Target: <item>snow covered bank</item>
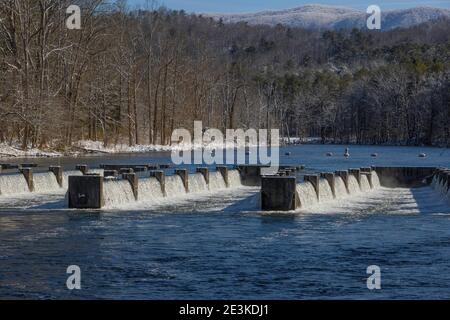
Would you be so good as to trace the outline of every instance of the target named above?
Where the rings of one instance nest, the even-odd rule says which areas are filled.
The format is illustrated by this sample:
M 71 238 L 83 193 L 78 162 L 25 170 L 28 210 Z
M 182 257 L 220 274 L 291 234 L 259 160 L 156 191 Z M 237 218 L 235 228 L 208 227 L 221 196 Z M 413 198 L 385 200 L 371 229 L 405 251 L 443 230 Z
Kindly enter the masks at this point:
M 45 151 L 35 148 L 30 149 L 26 150 L 22 150 L 19 146 L 14 144 L 11 146 L 5 143 L 0 143 L 0 158 L 32 157 L 59 157 L 64 155 L 58 152 L 50 151 Z
M 236 144 L 232 144 L 228 146 L 220 142 L 190 144 L 158 145 L 136 145 L 130 146 L 127 144 L 122 143 L 118 144 L 111 144 L 105 147 L 102 141 L 81 140 L 77 142 L 70 148 L 69 148 L 64 152 L 58 152 L 50 150 L 41 150 L 36 148 L 24 150 L 20 148 L 18 143 L 11 146 L 5 143 L 0 145 L 0 158 L 45 157 L 78 156 L 89 153 L 92 154 L 107 154 L 130 153 L 163 152 L 180 151 L 195 150 L 204 148 L 217 150 L 236 147 L 241 148 L 245 147 L 244 143 Z M 250 145 L 251 149 L 257 145 Z

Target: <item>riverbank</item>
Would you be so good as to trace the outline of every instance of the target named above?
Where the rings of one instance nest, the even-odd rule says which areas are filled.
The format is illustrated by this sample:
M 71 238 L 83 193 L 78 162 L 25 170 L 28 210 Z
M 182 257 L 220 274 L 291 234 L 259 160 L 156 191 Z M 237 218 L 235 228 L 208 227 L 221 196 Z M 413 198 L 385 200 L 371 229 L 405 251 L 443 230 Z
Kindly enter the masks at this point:
M 46 149 L 32 148 L 25 150 L 21 149 L 20 144 L 18 143 L 10 145 L 5 143 L 0 144 L 0 159 L 17 158 L 53 158 L 70 156 L 77 157 L 89 154 L 95 155 L 108 154 L 123 154 L 138 153 L 161 152 L 184 151 L 195 150 L 204 148 L 213 150 L 214 149 L 218 150 L 227 148 L 228 147 L 219 142 L 217 143 L 189 144 L 159 145 L 146 144 L 148 145 L 136 145 L 130 146 L 127 144 L 122 143 L 105 146 L 103 142 L 99 141 L 84 140 L 76 143 L 70 147 L 63 151 L 54 150 L 50 147 Z M 228 148 L 237 148 L 245 147 L 244 144 L 234 144 Z M 256 147 L 256 145 L 251 145 L 251 147 Z
M 221 149 L 225 147 L 221 144 L 210 143 L 187 145 L 189 144 L 163 145 L 138 145 L 130 146 L 124 143 L 105 146 L 101 141 L 82 140 L 76 143 L 72 146 L 63 151 L 56 150 L 50 147 L 45 149 L 33 148 L 26 150 L 21 149 L 19 142 L 11 145 L 4 143 L 0 143 L 0 159 L 27 158 L 47 158 L 70 157 L 80 157 L 86 155 L 119 154 L 130 154 L 134 153 L 139 154 L 153 152 L 165 152 L 193 150 L 204 148 L 211 149 Z M 307 138 L 281 138 L 281 144 L 285 146 L 306 145 L 343 146 L 357 146 L 357 144 L 351 143 L 347 144 L 333 143 L 321 143 L 320 138 L 311 137 Z M 376 147 L 407 147 L 409 146 L 382 144 L 384 145 L 365 145 Z M 444 154 L 449 149 L 445 147 L 422 146 L 419 148 L 440 148 Z M 246 146 L 242 144 L 236 147 L 242 148 Z

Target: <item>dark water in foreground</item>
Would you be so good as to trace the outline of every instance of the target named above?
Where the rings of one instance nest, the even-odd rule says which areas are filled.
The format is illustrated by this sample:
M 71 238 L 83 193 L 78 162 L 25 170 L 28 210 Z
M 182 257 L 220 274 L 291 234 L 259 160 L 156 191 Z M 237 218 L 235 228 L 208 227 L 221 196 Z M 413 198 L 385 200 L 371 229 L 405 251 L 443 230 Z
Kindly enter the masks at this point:
M 258 212 L 258 189 L 242 188 L 213 195 L 189 197 L 155 207 L 144 203 L 130 206 L 126 209 L 86 213 L 63 209 L 62 195 L 44 195 L 33 198 L 0 199 L 0 298 L 38 298 L 191 299 L 398 299 L 450 299 L 450 205 L 429 188 L 417 189 L 382 189 L 307 211 L 286 214 Z M 286 163 L 303 163 L 313 170 L 330 170 L 375 164 L 386 165 L 433 165 L 450 166 L 450 151 L 439 149 L 352 147 L 350 160 L 341 157 L 343 146 L 303 146 L 289 148 L 293 155 L 282 160 Z M 381 269 L 381 290 L 369 291 L 366 285 L 366 267 L 377 264 Z M 69 291 L 66 287 L 68 265 L 77 265 L 82 269 L 81 290 Z M 149 162 L 150 155 L 140 155 L 132 161 Z M 337 154 L 332 158 L 323 157 L 328 150 Z M 417 158 L 419 151 L 430 155 L 425 159 Z M 369 158 L 372 152 L 381 153 L 378 159 Z M 109 161 L 124 162 L 124 159 L 112 157 Z

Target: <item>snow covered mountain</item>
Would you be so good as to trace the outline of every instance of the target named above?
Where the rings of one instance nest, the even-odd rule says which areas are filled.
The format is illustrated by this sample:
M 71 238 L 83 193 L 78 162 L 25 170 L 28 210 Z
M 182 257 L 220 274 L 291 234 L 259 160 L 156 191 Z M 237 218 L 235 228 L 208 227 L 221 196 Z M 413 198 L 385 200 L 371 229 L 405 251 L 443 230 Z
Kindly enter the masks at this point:
M 300 7 L 291 9 L 276 11 L 266 11 L 257 13 L 239 14 L 206 14 L 215 19 L 222 19 L 224 23 L 247 22 L 252 25 L 269 25 L 273 26 L 280 24 L 292 27 L 300 27 L 312 29 L 321 29 L 362 28 L 366 26 L 366 22 L 367 16 L 366 12 L 350 8 L 319 5 L 307 5 Z M 390 10 L 382 11 L 382 29 L 387 30 L 399 27 L 408 27 L 439 18 L 444 17 L 450 18 L 450 10 L 441 8 L 423 7 L 398 10 Z

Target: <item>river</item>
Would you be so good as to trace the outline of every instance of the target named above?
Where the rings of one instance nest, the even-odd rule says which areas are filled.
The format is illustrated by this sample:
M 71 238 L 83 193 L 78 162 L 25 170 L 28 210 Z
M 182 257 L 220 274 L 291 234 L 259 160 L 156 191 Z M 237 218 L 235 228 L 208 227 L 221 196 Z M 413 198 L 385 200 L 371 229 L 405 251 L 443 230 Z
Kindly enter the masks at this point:
M 81 211 L 64 209 L 64 192 L 50 192 L 37 195 L 0 196 L 0 298 L 41 299 L 285 299 L 450 299 L 450 204 L 430 188 L 410 189 L 380 189 L 343 200 L 297 212 L 269 214 L 259 211 L 259 193 L 257 188 L 238 187 L 209 194 L 187 195 L 156 204 L 140 203 L 97 211 Z M 433 148 L 350 146 L 350 158 L 343 158 L 344 146 L 326 145 L 306 145 L 281 148 L 281 164 L 305 164 L 308 172 L 327 171 L 374 165 L 385 166 L 450 166 L 450 150 Z M 170 163 L 170 153 L 147 154 L 94 156 L 74 158 L 34 159 L 17 159 L 8 162 L 36 162 L 42 165 L 60 165 L 71 171 L 77 163 L 85 163 L 94 168 L 103 163 Z M 68 290 L 66 268 L 75 264 L 81 268 L 81 290 Z M 366 268 L 375 264 L 381 268 L 381 290 L 368 290 Z M 428 154 L 426 158 L 417 157 L 422 152 Z M 377 159 L 370 156 L 374 153 L 378 153 Z M 333 157 L 325 156 L 332 151 Z

